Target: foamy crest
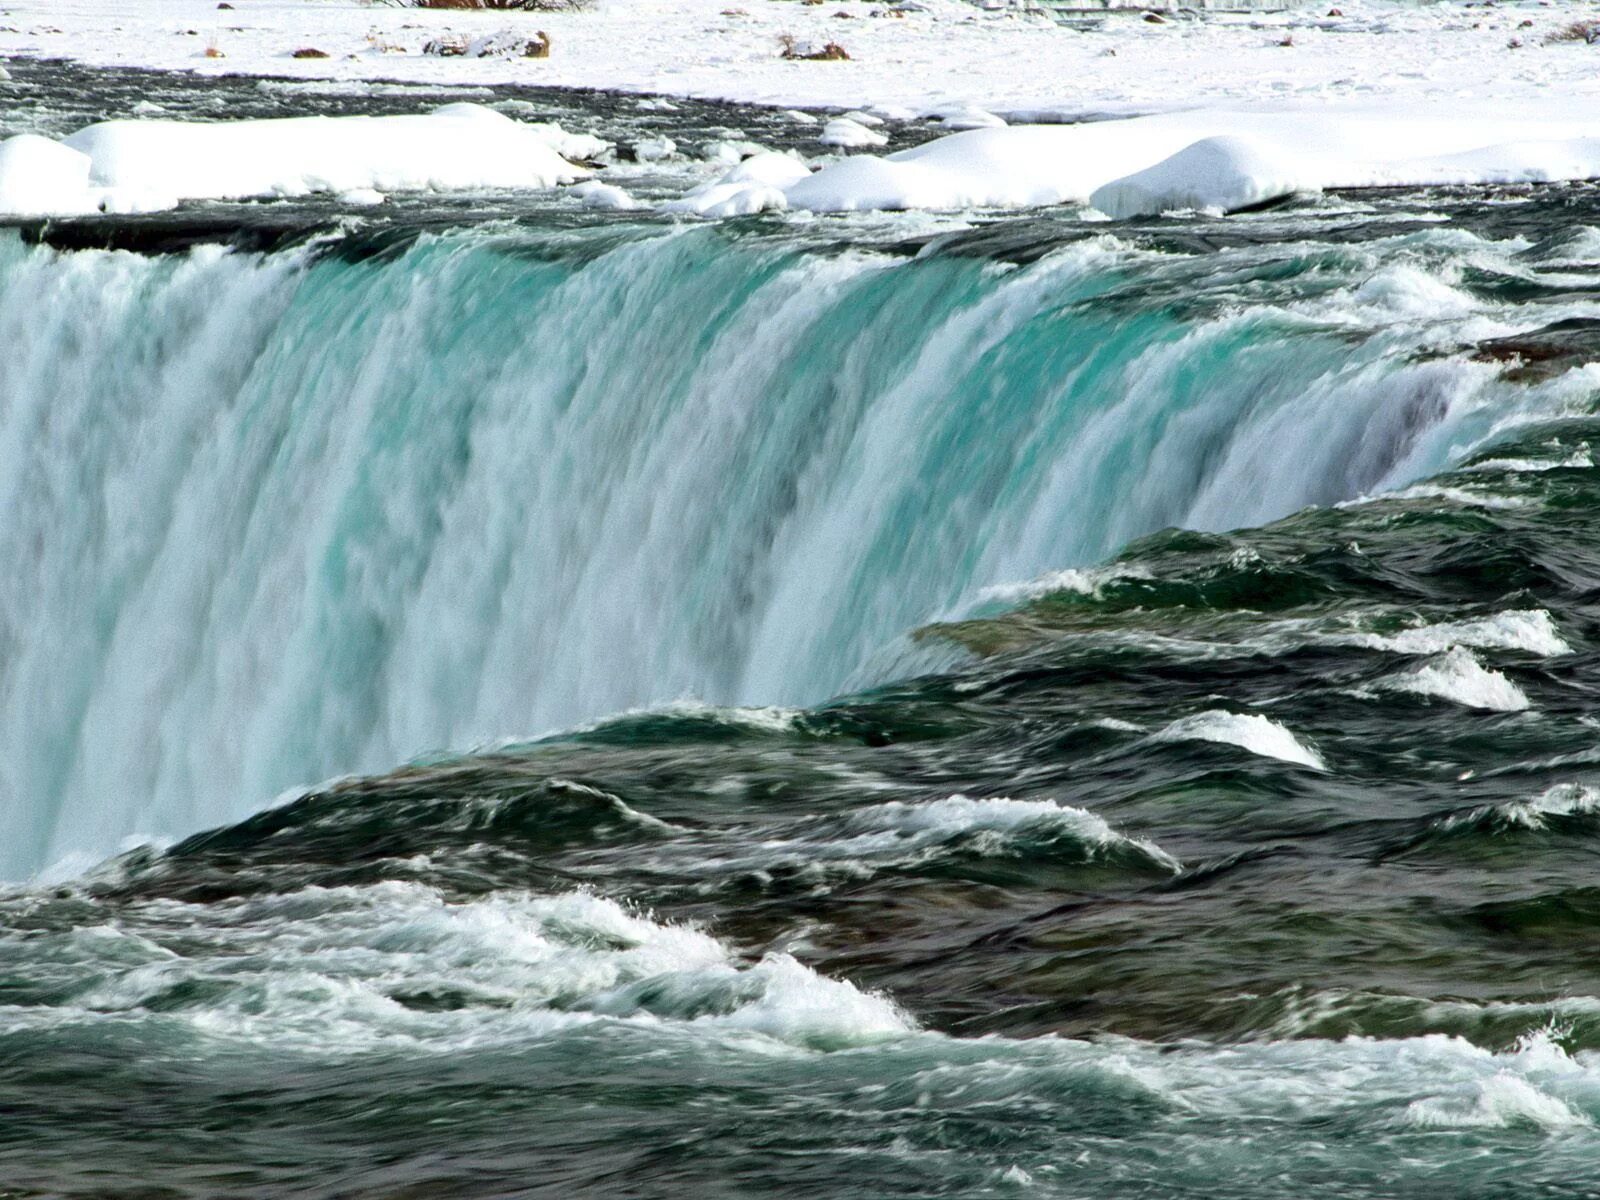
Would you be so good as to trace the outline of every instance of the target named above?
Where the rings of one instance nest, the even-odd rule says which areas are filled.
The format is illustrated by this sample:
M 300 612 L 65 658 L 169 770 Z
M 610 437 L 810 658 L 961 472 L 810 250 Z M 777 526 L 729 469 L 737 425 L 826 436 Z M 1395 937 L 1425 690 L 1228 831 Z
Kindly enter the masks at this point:
M 1119 833 L 1100 816 L 1081 808 L 1060 805 L 1050 800 L 1017 800 L 1001 797 L 975 799 L 958 794 L 941 800 L 919 803 L 890 802 L 859 811 L 850 824 L 869 831 L 836 845 L 858 852 L 931 847 L 964 837 L 974 837 L 979 848 L 1004 854 L 1017 837 L 1066 837 L 1091 853 L 1119 848 L 1131 848 L 1174 871 L 1181 869 L 1177 860 L 1154 843 Z
M 1411 1102 L 1406 1111 L 1407 1122 L 1421 1128 L 1502 1128 L 1519 1125 L 1551 1130 L 1592 1124 L 1591 1119 L 1562 1100 L 1543 1091 L 1527 1080 L 1508 1071 L 1503 1071 L 1477 1084 L 1475 1093 L 1469 1097 L 1432 1097 Z
M 1060 593 L 1071 593 L 1098 597 L 1106 586 L 1127 580 L 1143 580 L 1152 578 L 1148 570 L 1134 566 L 1107 566 L 1086 568 L 1069 568 L 1050 572 L 1029 581 L 996 584 L 982 589 L 977 596 L 978 603 L 1018 603 Z
M 789 733 L 794 731 L 796 721 L 803 713 L 802 709 L 777 706 L 720 706 L 689 698 L 684 698 L 656 705 L 629 708 L 593 721 L 539 735 L 533 739 L 504 739 L 494 744 L 501 748 L 526 744 L 530 741 L 560 740 L 568 737 L 608 730 L 642 720 L 654 718 L 697 720 L 744 728 L 754 732 Z
M 1596 465 L 1589 449 L 1586 445 L 1560 458 L 1543 458 L 1511 457 L 1484 459 L 1467 466 L 1462 470 L 1477 472 L 1499 471 L 1513 473 L 1539 473 L 1559 469 L 1591 469 Z
M 1380 685 L 1390 690 L 1443 699 L 1469 708 L 1506 712 L 1521 711 L 1530 708 L 1528 697 L 1502 673 L 1484 668 L 1468 649 L 1457 647 L 1431 660 L 1417 669 L 1387 677 Z
M 1326 770 L 1326 764 L 1317 752 L 1303 744 L 1287 729 L 1264 716 L 1212 710 L 1175 721 L 1155 735 L 1155 740 L 1165 742 L 1198 740 L 1236 745 L 1254 754 L 1306 766 L 1318 770 Z
M 168 927 L 214 922 L 223 908 L 222 951 L 208 958 L 188 958 L 118 939 L 84 942 L 75 953 L 92 953 L 99 977 L 56 1014 L 92 1021 L 159 1009 L 203 1036 L 254 1041 L 316 1053 L 357 1052 L 390 1044 L 431 1051 L 541 1036 L 602 1020 L 745 1036 L 756 1033 L 801 1048 L 837 1048 L 905 1034 L 915 1026 L 890 1000 L 818 974 L 785 954 L 745 963 L 720 941 L 694 928 L 655 921 L 592 894 L 496 896 L 456 904 L 421 885 L 388 883 L 361 888 L 318 889 L 206 908 L 158 901 L 149 915 Z
M 1532 799 L 1481 807 L 1445 819 L 1440 826 L 1447 831 L 1463 827 L 1482 826 L 1539 830 L 1547 828 L 1550 819 L 1589 816 L 1600 812 L 1600 792 L 1591 787 L 1574 783 L 1564 783 L 1553 786 Z
M 1518 651 L 1543 657 L 1554 657 L 1572 653 L 1572 647 L 1564 640 L 1547 610 L 1535 609 L 1506 611 L 1481 619 L 1430 624 L 1392 634 L 1358 634 L 1344 640 L 1348 644 L 1406 654 L 1440 654 L 1457 647 Z
M 1364 496 L 1356 500 L 1343 502 L 1334 507 L 1341 508 L 1353 507 L 1380 501 L 1441 500 L 1449 503 L 1492 510 L 1507 510 L 1527 507 L 1530 501 L 1520 497 L 1512 497 L 1474 491 L 1465 488 L 1436 484 L 1419 484 L 1374 496 Z

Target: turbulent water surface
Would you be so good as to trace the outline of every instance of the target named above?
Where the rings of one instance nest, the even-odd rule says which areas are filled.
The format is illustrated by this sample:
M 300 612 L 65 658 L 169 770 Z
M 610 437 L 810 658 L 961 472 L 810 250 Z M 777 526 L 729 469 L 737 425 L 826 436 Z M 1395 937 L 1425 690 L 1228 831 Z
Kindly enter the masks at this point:
M 352 229 L 306 206 L 0 235 L 0 803 L 0 1196 L 527 1196 L 1562 1197 L 1600 1194 L 1600 658 L 1600 367 L 1600 196 L 1569 190 L 1328 198 L 1261 214 L 1104 226 L 1067 213 L 972 222 L 755 219 L 713 225 L 579 216 L 556 200 L 496 222 L 414 211 Z M 203 242 L 170 254 L 75 248 Z

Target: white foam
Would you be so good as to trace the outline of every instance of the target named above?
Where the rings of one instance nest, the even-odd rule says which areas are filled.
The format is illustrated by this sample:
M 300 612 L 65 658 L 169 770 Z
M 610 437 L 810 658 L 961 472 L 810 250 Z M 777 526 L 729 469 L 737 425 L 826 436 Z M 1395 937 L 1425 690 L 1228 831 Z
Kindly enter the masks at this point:
M 940 860 L 956 849 L 963 860 L 1002 860 L 1034 853 L 1041 845 L 1056 847 L 1049 853 L 1085 862 L 1115 855 L 1140 857 L 1155 867 L 1175 873 L 1183 868 L 1178 860 L 1155 843 L 1119 832 L 1094 813 L 1048 800 L 1018 800 L 1002 797 L 978 798 L 956 795 L 932 801 L 891 801 L 858 807 L 841 815 L 806 818 L 755 840 L 742 828 L 693 832 L 641 851 L 634 864 L 641 869 L 703 880 L 701 890 L 714 892 L 734 878 L 771 879 L 781 872 L 788 882 L 826 891 L 841 881 L 868 879 L 882 871 L 916 867 Z M 834 772 L 855 790 L 886 791 L 883 781 L 851 772 Z
M 1530 501 L 1520 497 L 1510 497 L 1474 491 L 1463 488 L 1437 484 L 1418 484 L 1382 494 L 1339 503 L 1334 507 L 1343 508 L 1361 506 L 1381 500 L 1443 500 L 1460 505 L 1491 510 L 1510 510 L 1527 507 Z
M 1485 668 L 1469 650 L 1459 646 L 1437 657 L 1417 669 L 1387 677 L 1380 684 L 1387 689 L 1446 700 L 1466 707 L 1494 711 L 1510 712 L 1526 710 L 1531 706 L 1525 694 L 1503 674 Z
M 1488 1026 L 1517 1026 L 1538 1031 L 1571 1026 L 1574 1021 L 1600 1018 L 1600 998 L 1589 996 L 1564 996 L 1538 1001 L 1471 1001 L 1453 998 L 1440 999 L 1385 992 L 1291 988 L 1274 994 L 1270 999 L 1283 1008 L 1264 1032 L 1276 1039 L 1299 1039 L 1330 1023 L 1350 1027 L 1376 1025 L 1388 1028 L 1431 1027 L 1442 1030 L 1478 1030 Z M 1532 1057 L 1555 1048 L 1559 1065 L 1571 1067 L 1558 1049 L 1536 1037 L 1523 1044 Z M 1245 995 L 1238 998 L 1249 1003 L 1259 1002 L 1261 996 Z
M 1004 797 L 972 798 L 959 794 L 939 800 L 914 803 L 892 801 L 858 811 L 850 817 L 850 826 L 872 832 L 835 844 L 852 855 L 887 849 L 925 848 L 962 835 L 992 833 L 1003 837 L 990 845 L 995 851 L 1004 851 L 1003 838 L 1028 833 L 1065 834 L 1090 849 L 1103 850 L 1118 846 L 1133 847 L 1175 872 L 1182 868 L 1177 860 L 1151 841 L 1131 838 L 1113 829 L 1103 818 L 1085 809 L 1061 805 L 1052 800 L 1016 800 Z
M 1235 745 L 1254 754 L 1306 766 L 1318 770 L 1327 770 L 1325 762 L 1317 752 L 1303 744 L 1287 729 L 1264 716 L 1212 710 L 1174 721 L 1154 736 L 1154 740 L 1165 742 L 1197 740 Z
M 585 892 L 540 897 L 505 894 L 454 904 L 422 885 L 386 883 L 362 888 L 311 889 L 208 907 L 162 901 L 143 914 L 167 929 L 197 924 L 227 943 L 210 957 L 179 956 L 119 938 L 80 945 L 77 958 L 98 967 L 104 977 L 81 993 L 63 1018 L 90 1021 L 139 1011 L 172 989 L 204 984 L 212 1000 L 174 1012 L 201 1036 L 255 1042 L 320 1054 L 356 1053 L 387 1042 L 436 1051 L 519 1039 L 608 1019 L 651 1027 L 697 1029 L 718 1037 L 759 1035 L 792 1046 L 832 1048 L 906 1035 L 915 1026 L 890 1000 L 819 975 L 787 955 L 770 955 L 754 965 L 741 961 L 723 943 L 690 927 L 661 923 Z M 407 995 L 454 995 L 461 1003 L 443 1010 L 406 1004 Z M 12 1015 L 0 1011 L 0 1030 Z
M 1546 1131 L 1591 1125 L 1591 1119 L 1562 1100 L 1543 1091 L 1527 1080 L 1508 1071 L 1502 1071 L 1477 1084 L 1471 1098 L 1433 1097 L 1414 1101 L 1407 1107 L 1406 1118 L 1410 1124 L 1427 1129 L 1501 1128 L 1517 1125 L 1530 1125 Z
M 1517 651 L 1544 657 L 1555 657 L 1572 653 L 1572 648 L 1561 635 L 1551 615 L 1545 609 L 1507 611 L 1479 619 L 1429 624 L 1391 634 L 1360 634 L 1329 639 L 1339 643 L 1407 654 L 1439 654 L 1457 647 Z
M 1534 798 L 1472 809 L 1469 813 L 1448 818 L 1442 823 L 1445 829 L 1477 824 L 1491 818 L 1501 823 L 1535 831 L 1545 829 L 1548 818 L 1593 815 L 1600 812 L 1600 792 L 1592 787 L 1574 783 L 1564 783 L 1553 786 Z
M 1067 592 L 1090 596 L 1099 596 L 1106 586 L 1129 580 L 1147 580 L 1153 578 L 1148 569 L 1137 566 L 1112 565 L 1104 567 L 1068 568 L 1051 572 L 1028 581 L 993 585 L 980 590 L 977 602 L 1014 603 L 1041 598 L 1056 593 Z
M 597 731 L 649 717 L 676 717 L 707 720 L 744 727 L 754 731 L 776 733 L 792 733 L 806 710 L 779 706 L 751 707 L 719 706 L 687 698 L 656 705 L 629 709 L 564 729 L 548 731 L 533 738 L 506 738 L 476 749 L 499 749 Z
M 1501 471 L 1513 473 L 1539 473 L 1560 469 L 1593 469 L 1595 465 L 1591 451 L 1585 446 L 1559 458 L 1539 458 L 1513 457 L 1484 459 L 1466 466 L 1463 471 Z

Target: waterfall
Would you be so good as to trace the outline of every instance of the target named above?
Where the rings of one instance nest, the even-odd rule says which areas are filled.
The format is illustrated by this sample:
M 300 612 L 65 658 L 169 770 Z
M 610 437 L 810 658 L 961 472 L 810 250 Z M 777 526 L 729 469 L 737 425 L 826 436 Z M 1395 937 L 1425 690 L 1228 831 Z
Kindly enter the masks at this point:
M 22 876 L 72 851 L 107 853 L 129 834 L 180 834 L 240 817 L 288 787 L 688 695 L 723 704 L 809 703 L 872 680 L 872 657 L 916 625 L 959 608 L 983 587 L 1105 557 L 1131 538 L 1166 525 L 1230 528 L 1408 481 L 1434 471 L 1483 433 L 1512 390 L 1490 366 L 1414 352 L 1480 304 L 1383 247 L 1269 247 L 1212 256 L 1165 255 L 1094 237 L 1022 266 L 953 253 L 904 257 L 696 227 L 631 230 L 471 231 L 425 236 L 395 254 L 57 252 L 0 236 L 0 799 L 7 815 L 0 876 Z

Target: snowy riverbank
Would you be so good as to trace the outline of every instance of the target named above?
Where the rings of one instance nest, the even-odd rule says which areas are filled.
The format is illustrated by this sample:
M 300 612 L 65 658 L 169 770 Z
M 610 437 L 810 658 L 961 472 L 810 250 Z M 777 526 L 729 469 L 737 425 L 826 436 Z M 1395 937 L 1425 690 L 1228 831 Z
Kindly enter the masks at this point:
M 759 9 L 719 8 L 702 0 L 601 0 L 586 13 L 497 13 L 419 10 L 345 0 L 236 0 L 227 9 L 185 0 L 20 0 L 0 23 L 0 53 L 217 73 L 308 76 L 358 96 L 375 77 L 476 88 L 499 83 L 604 87 L 856 110 L 828 122 L 794 111 L 793 121 L 818 125 L 814 148 L 804 156 L 762 153 L 764 146 L 737 140 L 682 175 L 681 192 L 663 201 L 669 210 L 717 217 L 773 210 L 967 209 L 1079 204 L 1116 218 L 1180 209 L 1236 210 L 1295 193 L 1366 186 L 1531 183 L 1600 178 L 1600 45 L 1562 34 L 1600 5 L 1365 4 L 1254 17 L 1112 15 L 1090 29 L 1067 28 L 1019 8 L 988 10 L 956 0 L 901 5 L 759 0 Z M 331 194 L 365 206 L 392 192 L 554 188 L 590 173 L 567 160 L 597 160 L 602 176 L 582 193 L 594 207 L 634 207 L 604 141 L 459 103 L 422 115 L 189 124 L 165 120 L 114 121 L 57 142 L 31 136 L 0 143 L 0 212 L 12 215 L 150 211 L 190 200 Z M 779 35 L 792 33 L 802 47 L 834 39 L 855 49 L 846 62 L 782 59 Z M 933 116 L 955 135 L 906 149 L 894 125 Z M 645 163 L 675 157 L 672 140 L 651 135 L 619 154 Z M 1083 124 L 1027 123 L 1115 113 L 1116 118 Z M 529 44 L 552 49 L 549 58 L 521 54 Z
M 8 0 L 0 10 L 0 55 L 65 57 L 91 64 L 351 80 L 391 79 L 435 83 L 520 83 L 687 95 L 778 105 L 858 107 L 872 105 L 919 111 L 945 104 L 970 104 L 1012 115 L 1147 111 L 1217 103 L 1376 98 L 1447 103 L 1465 98 L 1513 104 L 1538 97 L 1600 97 L 1600 46 L 1546 40 L 1577 20 L 1600 19 L 1600 3 L 1405 4 L 1344 0 L 1304 7 L 1287 14 L 1146 23 L 1136 15 L 1118 15 L 1084 33 L 1008 7 L 989 12 L 963 0 L 919 0 L 900 17 L 882 16 L 887 5 L 840 0 L 808 6 L 795 0 L 597 0 L 589 12 L 503 13 L 422 10 L 350 0 L 230 0 L 233 8 L 219 10 L 214 0 Z M 446 58 L 423 53 L 424 44 L 446 34 L 479 35 L 547 30 L 553 43 L 549 57 Z M 785 34 L 810 42 L 836 41 L 852 55 L 849 61 L 816 62 L 781 59 L 779 39 Z M 327 58 L 294 58 L 296 50 L 318 50 Z

